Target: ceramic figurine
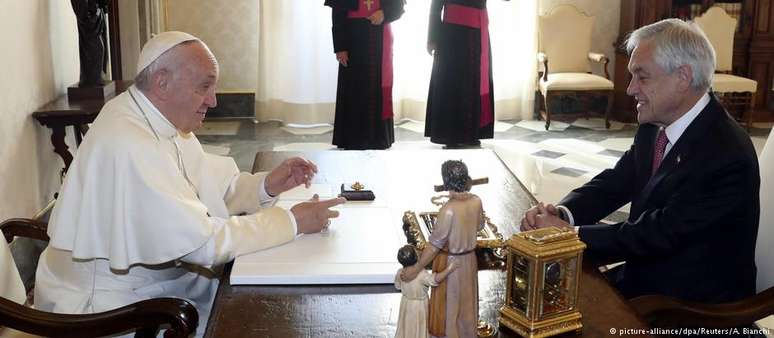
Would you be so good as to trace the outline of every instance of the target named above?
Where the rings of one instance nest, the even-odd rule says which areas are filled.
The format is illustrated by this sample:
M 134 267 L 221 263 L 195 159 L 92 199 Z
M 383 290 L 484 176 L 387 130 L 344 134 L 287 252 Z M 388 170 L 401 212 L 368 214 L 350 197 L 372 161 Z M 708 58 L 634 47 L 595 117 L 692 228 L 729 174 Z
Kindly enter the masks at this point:
M 428 319 L 427 315 L 429 303 L 428 298 L 428 288 L 431 286 L 437 286 L 439 282 L 443 281 L 457 266 L 457 262 L 452 262 L 442 273 L 432 274 L 423 269 L 420 272 L 415 278 L 407 281 L 403 281 L 403 274 L 404 268 L 412 266 L 417 263 L 417 256 L 415 248 L 411 245 L 405 245 L 398 251 L 397 258 L 400 264 L 405 267 L 398 270 L 395 279 L 395 287 L 401 291 L 402 297 L 399 310 L 399 314 L 395 338 L 427 338 L 429 333 L 427 327 Z
M 475 252 L 477 241 L 477 232 L 484 227 L 484 219 L 482 203 L 479 197 L 469 192 L 472 184 L 466 165 L 460 161 L 446 161 L 442 166 L 441 171 L 445 190 L 449 190 L 449 199 L 441 208 L 427 245 L 423 251 L 416 265 L 404 269 L 403 275 L 409 280 L 422 272 L 424 267 L 432 261 L 433 272 L 444 271 L 447 265 L 456 260 L 458 267 L 431 292 L 428 327 L 430 334 L 436 337 L 476 337 L 478 320 L 478 299 L 477 260 Z

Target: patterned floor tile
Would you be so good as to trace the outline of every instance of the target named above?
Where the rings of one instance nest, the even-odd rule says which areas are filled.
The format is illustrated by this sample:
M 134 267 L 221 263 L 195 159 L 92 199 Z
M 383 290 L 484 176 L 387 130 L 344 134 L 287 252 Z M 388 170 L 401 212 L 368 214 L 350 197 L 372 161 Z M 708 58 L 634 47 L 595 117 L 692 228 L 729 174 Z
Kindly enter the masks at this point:
M 597 143 L 573 138 L 569 138 L 567 139 L 550 139 L 539 142 L 542 148 L 553 151 L 564 153 L 572 153 L 576 152 L 594 154 L 606 149 Z
M 512 128 L 515 125 L 513 124 L 499 121 L 495 121 L 494 127 L 494 131 L 499 133 L 500 132 L 505 132 Z
M 516 124 L 516 126 L 527 129 L 540 132 L 546 132 L 545 127 L 545 121 L 533 120 L 527 121 L 521 121 Z M 564 122 L 558 121 L 552 121 L 549 128 L 549 131 L 562 131 L 568 128 L 570 125 Z
M 279 128 L 285 131 L 294 135 L 320 135 L 332 132 L 333 126 L 326 124 L 322 125 L 303 125 L 305 126 L 297 125 L 289 125 Z
M 221 145 L 206 144 L 202 144 L 202 146 L 205 152 L 209 153 L 223 156 L 228 155 L 231 149 L 229 146 Z
M 604 220 L 610 223 L 618 223 L 623 222 L 627 220 L 629 215 L 628 211 L 624 212 L 619 210 L 620 211 L 615 211 L 611 214 L 607 216 Z
M 614 150 L 610 149 L 605 149 L 597 153 L 599 155 L 609 156 L 613 157 L 618 158 L 622 157 L 624 153 L 623 151 Z
M 564 167 L 560 168 L 550 171 L 555 174 L 560 175 L 572 177 L 578 177 L 582 176 L 588 172 L 586 171 L 574 168 Z
M 329 150 L 336 149 L 336 146 L 328 143 L 314 143 L 308 142 L 310 143 L 290 143 L 279 146 L 276 146 L 272 149 L 275 151 L 308 151 Z
M 198 129 L 193 133 L 197 135 L 237 135 L 239 129 L 242 122 L 238 121 L 205 121 L 200 129 Z
M 609 138 L 597 143 L 603 147 L 603 148 L 608 149 L 620 151 L 625 151 L 629 150 L 633 142 L 633 138 Z
M 532 155 L 537 156 L 549 158 L 551 159 L 555 159 L 565 155 L 567 154 L 548 150 L 541 150 L 534 153 L 532 153 Z
M 396 142 L 391 146 L 390 150 L 437 150 L 442 149 L 442 145 L 434 144 L 426 140 L 421 141 L 414 141 L 400 142 Z
M 620 122 L 611 120 L 609 121 L 611 125 L 609 129 L 605 127 L 605 123 L 604 118 L 579 118 L 572 122 L 571 125 L 577 127 L 599 131 L 613 131 L 620 130 L 624 128 L 625 124 Z
M 515 140 L 511 140 L 497 139 L 491 140 L 482 140 L 482 147 L 489 147 L 496 150 L 496 151 L 500 149 L 506 151 L 510 152 L 514 152 L 522 154 L 531 154 L 541 150 L 540 145 L 535 143 L 525 141 Z
M 588 173 L 585 177 L 591 178 L 604 170 L 613 167 L 618 160 L 617 158 L 595 154 L 575 153 L 570 153 L 556 160 L 563 166 L 578 169 L 585 171 Z

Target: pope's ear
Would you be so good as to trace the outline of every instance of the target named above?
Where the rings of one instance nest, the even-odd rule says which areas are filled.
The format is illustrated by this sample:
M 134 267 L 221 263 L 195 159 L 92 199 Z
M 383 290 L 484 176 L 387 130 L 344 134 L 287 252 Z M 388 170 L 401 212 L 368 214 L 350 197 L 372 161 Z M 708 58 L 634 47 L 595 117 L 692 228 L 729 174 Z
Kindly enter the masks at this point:
M 158 92 L 160 96 L 164 96 L 168 93 L 171 80 L 171 72 L 166 69 L 162 69 L 158 71 L 153 75 L 152 83 L 153 81 L 153 86 Z

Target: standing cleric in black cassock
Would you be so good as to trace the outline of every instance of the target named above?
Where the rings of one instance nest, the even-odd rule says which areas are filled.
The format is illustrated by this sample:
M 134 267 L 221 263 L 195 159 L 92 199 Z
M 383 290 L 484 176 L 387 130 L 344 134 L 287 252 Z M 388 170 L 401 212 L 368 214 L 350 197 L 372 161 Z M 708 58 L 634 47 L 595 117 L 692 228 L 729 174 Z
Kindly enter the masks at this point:
M 426 114 L 425 136 L 430 137 L 432 143 L 445 144 L 449 148 L 480 145 L 479 139 L 493 138 L 494 127 L 494 110 L 493 87 L 491 72 L 491 50 L 489 45 L 488 18 L 486 7 L 486 0 L 432 0 L 429 21 L 429 29 L 427 49 L 434 57 Z
M 337 94 L 333 138 L 333 144 L 343 149 L 388 149 L 394 141 L 392 98 L 392 35 L 389 23 L 399 18 L 403 13 L 404 0 L 326 0 L 324 5 L 332 7 L 332 28 L 334 48 L 339 61 Z M 368 17 L 380 10 L 383 14 L 383 22 L 374 25 Z

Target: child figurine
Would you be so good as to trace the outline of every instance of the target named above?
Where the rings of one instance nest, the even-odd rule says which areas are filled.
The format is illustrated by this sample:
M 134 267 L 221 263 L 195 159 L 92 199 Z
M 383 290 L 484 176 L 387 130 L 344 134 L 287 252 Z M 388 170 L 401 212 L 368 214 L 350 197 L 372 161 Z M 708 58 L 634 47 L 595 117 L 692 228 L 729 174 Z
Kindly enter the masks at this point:
M 404 267 L 398 270 L 395 279 L 395 287 L 400 290 L 402 294 L 395 338 L 428 338 L 427 318 L 428 304 L 428 287 L 435 286 L 446 278 L 449 273 L 456 269 L 456 262 L 452 262 L 444 271 L 436 274 L 432 274 L 423 269 L 419 273 L 414 279 L 407 281 L 402 280 L 404 268 L 411 266 L 417 263 L 417 255 L 413 245 L 406 245 L 398 250 L 397 258 L 400 264 Z
M 426 264 L 433 263 L 433 272 L 441 271 L 454 261 L 459 267 L 431 291 L 428 330 L 431 335 L 437 337 L 460 338 L 476 337 L 478 320 L 478 294 L 477 261 L 475 251 L 477 243 L 477 232 L 483 228 L 484 222 L 482 203 L 479 197 L 469 192 L 472 182 L 465 164 L 460 161 L 446 161 L 442 166 L 441 171 L 444 185 L 443 190 L 449 191 L 449 199 L 439 211 L 435 226 L 417 264 L 411 267 L 404 268 L 403 274 L 406 279 L 414 278 Z

